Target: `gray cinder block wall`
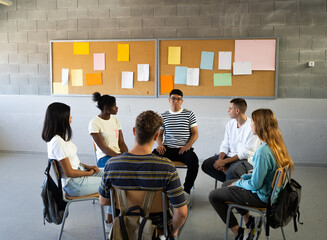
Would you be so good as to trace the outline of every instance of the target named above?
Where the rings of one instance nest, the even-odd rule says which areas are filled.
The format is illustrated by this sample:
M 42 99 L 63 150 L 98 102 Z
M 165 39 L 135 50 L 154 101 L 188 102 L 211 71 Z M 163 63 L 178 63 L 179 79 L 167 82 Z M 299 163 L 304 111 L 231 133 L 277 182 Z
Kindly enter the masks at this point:
M 0 94 L 37 95 L 50 95 L 49 74 L 49 41 L 61 39 L 65 40 L 84 39 L 148 38 L 229 37 L 257 37 L 278 36 L 280 40 L 279 50 L 279 82 L 278 86 L 280 98 L 327 98 L 327 83 L 326 79 L 327 69 L 326 55 L 327 45 L 326 29 L 327 23 L 326 0 L 320 0 L 148 0 L 13 0 L 14 4 L 9 7 L 0 4 Z M 316 65 L 312 68 L 307 67 L 308 61 L 314 61 Z

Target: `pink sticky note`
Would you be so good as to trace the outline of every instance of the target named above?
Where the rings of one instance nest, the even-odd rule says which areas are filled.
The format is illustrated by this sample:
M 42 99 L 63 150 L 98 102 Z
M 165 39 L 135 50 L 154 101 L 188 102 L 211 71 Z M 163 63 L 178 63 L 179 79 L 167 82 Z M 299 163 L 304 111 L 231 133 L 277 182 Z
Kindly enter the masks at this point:
M 94 70 L 105 70 L 105 54 L 103 53 L 94 53 Z

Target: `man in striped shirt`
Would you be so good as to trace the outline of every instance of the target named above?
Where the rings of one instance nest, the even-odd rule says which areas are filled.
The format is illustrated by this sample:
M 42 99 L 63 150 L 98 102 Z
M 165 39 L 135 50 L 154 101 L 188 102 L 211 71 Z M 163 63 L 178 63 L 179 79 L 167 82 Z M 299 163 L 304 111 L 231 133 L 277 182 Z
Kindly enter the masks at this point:
M 135 137 L 134 145 L 130 151 L 109 159 L 105 166 L 101 184 L 99 188 L 100 197 L 99 200 L 102 205 L 110 205 L 110 189 L 112 186 L 130 190 L 157 190 L 165 188 L 167 192 L 168 199 L 173 208 L 172 224 L 170 229 L 174 237 L 177 236 L 179 229 L 185 222 L 187 215 L 187 203 L 179 177 L 175 167 L 169 159 L 152 154 L 151 151 L 154 143 L 158 137 L 160 127 L 163 123 L 162 119 L 159 115 L 152 111 L 145 111 L 137 117 L 135 126 L 133 130 Z M 154 224 L 162 225 L 162 219 L 157 221 L 158 215 L 150 215 L 150 219 L 152 219 Z M 162 212 L 159 217 L 162 216 Z
M 181 106 L 183 102 L 183 94 L 181 90 L 177 89 L 173 89 L 170 93 L 169 101 L 170 105 L 170 109 L 162 114 L 164 122 L 163 126 L 160 129 L 160 133 L 157 141 L 158 147 L 152 152 L 154 153 L 168 158 L 173 161 L 179 161 L 185 163 L 188 169 L 187 172 L 184 185 L 184 191 L 189 194 L 191 189 L 193 186 L 198 173 L 198 169 L 199 165 L 197 156 L 193 150 L 192 146 L 198 137 L 198 129 L 195 115 L 192 111 L 182 108 Z

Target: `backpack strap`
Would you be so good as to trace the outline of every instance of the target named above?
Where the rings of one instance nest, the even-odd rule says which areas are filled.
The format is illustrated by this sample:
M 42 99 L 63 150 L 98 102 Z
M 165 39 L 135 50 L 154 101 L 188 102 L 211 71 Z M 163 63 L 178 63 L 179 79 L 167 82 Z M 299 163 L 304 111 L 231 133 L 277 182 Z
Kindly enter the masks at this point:
M 146 223 L 148 219 L 149 218 L 145 217 L 143 218 L 138 231 L 138 240 L 142 240 L 143 230 Z
M 129 240 L 125 224 L 124 220 L 124 216 L 119 216 L 119 220 L 121 232 L 123 237 L 123 240 Z

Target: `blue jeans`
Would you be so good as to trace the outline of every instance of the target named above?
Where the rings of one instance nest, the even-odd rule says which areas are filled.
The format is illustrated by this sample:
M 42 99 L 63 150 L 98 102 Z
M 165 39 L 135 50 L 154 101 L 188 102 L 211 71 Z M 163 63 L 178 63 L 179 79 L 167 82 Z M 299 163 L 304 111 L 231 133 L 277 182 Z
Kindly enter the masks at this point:
M 106 163 L 106 162 L 112 157 L 107 155 L 103 157 L 98 160 L 97 165 L 99 168 L 104 168 L 104 167 Z

